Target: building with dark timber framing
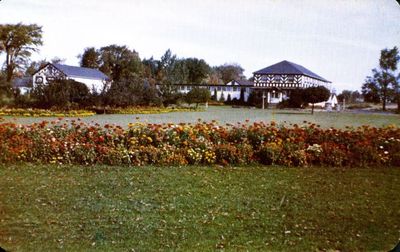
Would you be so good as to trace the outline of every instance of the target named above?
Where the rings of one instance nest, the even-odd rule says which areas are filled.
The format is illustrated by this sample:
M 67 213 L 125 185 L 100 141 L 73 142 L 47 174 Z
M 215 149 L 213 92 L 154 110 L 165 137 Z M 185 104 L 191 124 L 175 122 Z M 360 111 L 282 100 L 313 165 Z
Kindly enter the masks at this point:
M 331 82 L 300 65 L 285 60 L 257 71 L 253 73 L 254 81 L 254 89 L 263 91 L 263 97 L 267 98 L 266 102 L 272 104 L 278 103 L 285 99 L 290 95 L 290 91 L 294 89 L 300 89 L 312 86 L 324 86 L 330 89 L 330 84 Z

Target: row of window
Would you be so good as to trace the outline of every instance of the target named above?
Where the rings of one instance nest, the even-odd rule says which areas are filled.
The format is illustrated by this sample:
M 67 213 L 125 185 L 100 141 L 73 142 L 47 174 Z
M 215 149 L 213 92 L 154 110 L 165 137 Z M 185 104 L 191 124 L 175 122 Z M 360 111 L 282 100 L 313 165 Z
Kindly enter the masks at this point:
M 304 87 L 304 85 L 302 84 L 292 84 L 294 83 L 287 84 L 278 83 L 280 84 L 271 83 L 268 83 L 262 82 L 260 83 L 256 83 L 255 86 L 266 87 Z

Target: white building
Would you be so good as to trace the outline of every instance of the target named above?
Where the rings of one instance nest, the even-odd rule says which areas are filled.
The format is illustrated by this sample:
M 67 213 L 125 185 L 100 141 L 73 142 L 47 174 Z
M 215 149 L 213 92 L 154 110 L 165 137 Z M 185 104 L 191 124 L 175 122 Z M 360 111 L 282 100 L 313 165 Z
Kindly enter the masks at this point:
M 92 91 L 101 92 L 104 88 L 109 82 L 109 78 L 103 73 L 97 69 L 96 69 L 58 64 L 48 63 L 43 67 L 36 72 L 33 76 L 33 88 L 37 85 L 46 84 L 50 81 L 57 79 L 70 79 L 85 84 L 91 92 Z
M 209 90 L 211 94 L 211 96 L 216 97 L 216 100 L 221 100 L 221 97 L 223 97 L 225 101 L 229 99 L 228 96 L 232 100 L 237 99 L 235 100 L 240 100 L 241 92 L 243 92 L 244 101 L 247 101 L 253 87 L 253 82 L 245 80 L 233 80 L 225 84 L 175 84 L 178 88 L 178 92 L 185 94 L 189 92 L 192 88 L 196 87 L 201 88 L 205 88 Z
M 330 84 L 331 82 L 300 65 L 285 60 L 278 63 L 254 72 L 254 89 L 262 90 L 265 95 L 266 101 L 267 103 L 276 104 L 289 97 L 291 90 L 297 89 L 301 89 L 313 86 L 324 86 L 330 89 Z

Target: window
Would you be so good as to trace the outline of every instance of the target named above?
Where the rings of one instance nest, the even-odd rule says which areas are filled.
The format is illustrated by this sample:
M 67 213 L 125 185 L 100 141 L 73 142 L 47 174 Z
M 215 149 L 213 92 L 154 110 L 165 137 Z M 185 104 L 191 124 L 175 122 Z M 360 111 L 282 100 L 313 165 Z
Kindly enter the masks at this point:
M 43 82 L 43 77 L 39 76 L 38 75 L 35 79 L 35 83 L 38 84 L 42 84 Z
M 238 88 L 237 87 L 233 87 L 233 92 L 239 91 L 238 90 Z

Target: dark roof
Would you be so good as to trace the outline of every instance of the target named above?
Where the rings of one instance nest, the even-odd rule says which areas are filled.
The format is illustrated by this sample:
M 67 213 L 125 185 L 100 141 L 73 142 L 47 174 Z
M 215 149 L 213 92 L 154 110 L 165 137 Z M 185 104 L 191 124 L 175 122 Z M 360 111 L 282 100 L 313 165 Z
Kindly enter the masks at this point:
M 299 65 L 285 60 L 270 66 L 254 72 L 254 74 L 263 74 L 261 75 L 270 74 L 294 74 L 303 75 L 320 80 L 324 82 L 331 82 L 316 74 L 304 67 L 300 65 Z
M 102 80 L 109 79 L 106 75 L 97 69 L 88 68 L 84 67 L 79 67 L 66 65 L 60 64 L 53 64 L 57 69 L 61 71 L 68 76 L 73 77 L 78 77 L 94 79 L 100 79 Z
M 32 79 L 29 77 L 24 77 L 20 78 L 17 78 L 13 79 L 13 87 L 17 88 L 28 87 L 28 88 L 32 87 Z
M 235 80 L 235 82 L 236 82 L 241 86 L 254 86 L 254 82 L 246 80 Z

